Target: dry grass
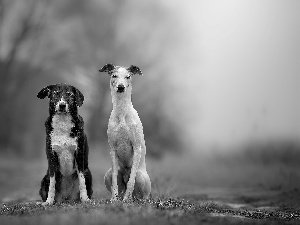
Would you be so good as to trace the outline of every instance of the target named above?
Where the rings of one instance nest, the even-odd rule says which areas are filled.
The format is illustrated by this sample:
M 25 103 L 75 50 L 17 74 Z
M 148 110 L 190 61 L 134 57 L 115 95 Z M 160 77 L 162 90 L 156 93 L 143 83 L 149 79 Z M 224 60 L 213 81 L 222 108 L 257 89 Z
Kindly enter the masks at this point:
M 217 164 L 212 164 L 214 160 L 183 156 L 179 158 L 168 156 L 165 160 L 157 161 L 147 160 L 148 171 L 152 181 L 152 198 L 146 201 L 136 201 L 124 204 L 120 202 L 116 203 L 109 203 L 109 194 L 103 184 L 103 177 L 106 171 L 110 166 L 109 158 L 104 157 L 97 153 L 93 148 L 90 155 L 90 168 L 93 174 L 94 186 L 94 197 L 91 203 L 83 204 L 73 203 L 58 204 L 45 208 L 38 204 L 40 200 L 38 193 L 40 182 L 46 170 L 47 163 L 45 159 L 40 160 L 24 159 L 13 157 L 0 157 L 0 198 L 3 204 L 0 210 L 0 224 L 134 224 L 257 224 L 300 224 L 300 189 L 296 187 L 284 190 L 282 185 L 275 188 L 271 186 L 258 185 L 261 178 L 252 181 L 252 186 L 242 178 L 261 169 L 259 165 L 253 165 L 252 171 L 245 170 L 240 174 L 235 171 L 239 166 L 233 164 L 234 160 L 221 159 Z M 230 172 L 235 175 L 236 179 L 229 176 Z
M 145 201 L 136 201 L 124 204 L 122 202 L 112 203 L 108 200 L 94 200 L 90 203 L 86 204 L 71 203 L 65 204 L 57 204 L 53 206 L 45 208 L 35 202 L 20 203 L 8 205 L 4 205 L 1 209 L 0 213 L 2 216 L 2 224 L 24 224 L 28 223 L 33 224 L 88 224 L 121 224 L 134 224 L 181 224 L 184 220 L 190 224 L 195 224 L 200 222 L 204 222 L 208 224 L 214 224 L 218 222 L 234 224 L 246 223 L 247 224 L 281 224 L 283 223 L 296 224 L 300 221 L 300 213 L 296 211 L 288 209 L 245 209 L 237 208 L 221 203 L 195 202 L 179 199 L 163 198 L 165 199 L 152 199 Z

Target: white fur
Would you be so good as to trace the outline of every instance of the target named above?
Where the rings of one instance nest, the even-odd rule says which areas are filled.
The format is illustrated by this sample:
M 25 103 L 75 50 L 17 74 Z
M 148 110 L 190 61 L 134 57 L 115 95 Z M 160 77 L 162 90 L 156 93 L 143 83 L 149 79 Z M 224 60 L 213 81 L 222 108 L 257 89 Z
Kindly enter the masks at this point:
M 50 182 L 48 194 L 47 201 L 46 199 L 45 205 L 52 205 L 54 203 L 55 191 L 55 186 L 56 182 L 55 179 L 55 175 L 52 177 L 50 177 Z
M 74 171 L 74 164 L 73 166 L 74 158 L 74 153 L 77 149 L 77 137 L 75 138 L 70 137 L 71 130 L 74 125 L 71 120 L 71 116 L 67 114 L 55 114 L 52 120 L 52 124 L 53 130 L 50 135 L 52 148 L 58 155 L 60 163 L 60 170 L 63 175 L 71 175 Z
M 131 94 L 132 90 L 131 79 L 127 79 L 130 75 L 129 71 L 125 68 L 120 67 L 111 77 L 110 85 L 112 98 L 113 107 L 108 124 L 108 141 L 111 148 L 111 152 L 112 168 L 105 174 L 105 180 L 108 179 L 108 175 L 112 172 L 111 184 L 111 188 L 107 188 L 112 192 L 111 202 L 117 199 L 119 189 L 117 181 L 118 171 L 122 171 L 124 175 L 123 180 L 128 180 L 126 190 L 123 199 L 124 202 L 131 198 L 135 187 L 136 177 L 137 173 L 142 174 L 144 181 L 143 185 L 139 180 L 138 186 L 143 186 L 142 194 L 141 192 L 142 198 L 147 198 L 151 191 L 151 182 L 146 170 L 145 156 L 146 154 L 146 147 L 144 137 L 142 124 L 137 112 L 133 107 L 131 99 Z M 125 87 L 124 92 L 120 93 L 117 91 L 120 84 Z M 113 77 L 114 74 L 117 77 Z
M 89 199 L 87 195 L 87 192 L 85 183 L 85 179 L 83 173 L 79 172 L 78 175 L 79 179 L 79 183 L 80 197 L 81 201 L 88 201 Z
M 71 138 L 70 136 L 71 130 L 74 126 L 74 124 L 71 120 L 71 116 L 68 114 L 57 114 L 53 116 L 52 123 L 53 130 L 50 135 L 51 137 L 51 143 L 52 147 L 55 146 L 68 147 L 72 146 L 76 148 L 77 150 L 77 138 Z

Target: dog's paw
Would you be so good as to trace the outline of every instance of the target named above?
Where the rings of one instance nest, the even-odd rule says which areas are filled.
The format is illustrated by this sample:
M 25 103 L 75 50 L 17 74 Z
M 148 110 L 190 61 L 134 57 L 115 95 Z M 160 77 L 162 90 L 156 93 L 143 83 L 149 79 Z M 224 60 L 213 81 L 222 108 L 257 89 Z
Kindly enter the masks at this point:
M 131 196 L 127 196 L 125 195 L 122 202 L 125 203 L 132 203 L 133 202 L 133 198 Z
M 92 203 L 92 200 L 88 198 L 84 198 L 86 199 L 81 199 L 81 202 L 84 203 Z
M 43 206 L 41 205 L 45 202 L 38 201 L 37 200 L 36 205 Z
M 88 196 L 86 191 L 81 191 L 80 194 L 80 198 L 81 202 L 86 202 L 90 200 Z
M 110 201 L 111 203 L 120 201 L 118 194 L 118 193 L 115 189 L 112 193 Z
M 111 204 L 112 203 L 120 202 L 120 200 L 117 196 L 113 196 L 110 200 Z
M 50 206 L 54 204 L 54 202 L 46 201 L 47 202 L 43 202 L 40 204 L 44 207 Z

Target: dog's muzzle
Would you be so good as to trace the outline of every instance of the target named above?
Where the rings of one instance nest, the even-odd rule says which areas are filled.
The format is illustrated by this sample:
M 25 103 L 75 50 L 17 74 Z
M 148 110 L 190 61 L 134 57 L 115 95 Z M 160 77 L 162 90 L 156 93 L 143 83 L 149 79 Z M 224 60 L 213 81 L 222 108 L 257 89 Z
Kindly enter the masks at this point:
M 67 113 L 69 109 L 68 110 L 68 105 L 66 101 L 62 98 L 59 102 L 58 101 L 55 108 L 56 112 L 65 113 Z
M 67 113 L 68 111 L 68 107 L 67 103 L 63 102 L 59 102 L 56 106 L 56 112 L 63 113 Z
M 66 110 L 67 108 L 65 103 L 61 103 L 60 105 L 59 103 L 59 111 L 62 112 L 66 112 Z
M 121 92 L 120 93 L 124 92 L 125 88 L 126 87 L 122 84 L 121 84 L 117 86 L 117 92 Z

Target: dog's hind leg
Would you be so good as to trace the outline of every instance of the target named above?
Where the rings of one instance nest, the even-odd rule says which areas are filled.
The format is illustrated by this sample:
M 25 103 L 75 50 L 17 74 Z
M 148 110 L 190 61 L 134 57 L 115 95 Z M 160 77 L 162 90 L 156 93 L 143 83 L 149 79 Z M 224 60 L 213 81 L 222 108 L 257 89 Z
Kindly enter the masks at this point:
M 136 173 L 135 184 L 133 194 L 134 197 L 140 199 L 144 199 L 148 198 L 151 192 L 151 182 L 149 176 L 146 171 L 138 170 L 137 175 Z
M 125 195 L 126 187 L 126 183 L 125 183 L 123 178 L 123 174 L 119 171 L 117 177 L 118 192 L 118 196 L 119 198 L 123 198 L 124 193 Z M 104 177 L 104 179 L 105 185 L 107 189 L 111 194 L 112 192 L 112 168 L 110 168 L 106 173 Z
M 50 180 L 49 175 L 47 170 L 47 174 L 44 177 L 41 182 L 41 187 L 39 193 L 41 197 L 43 202 L 45 202 L 47 200 L 49 188 L 50 182 Z

